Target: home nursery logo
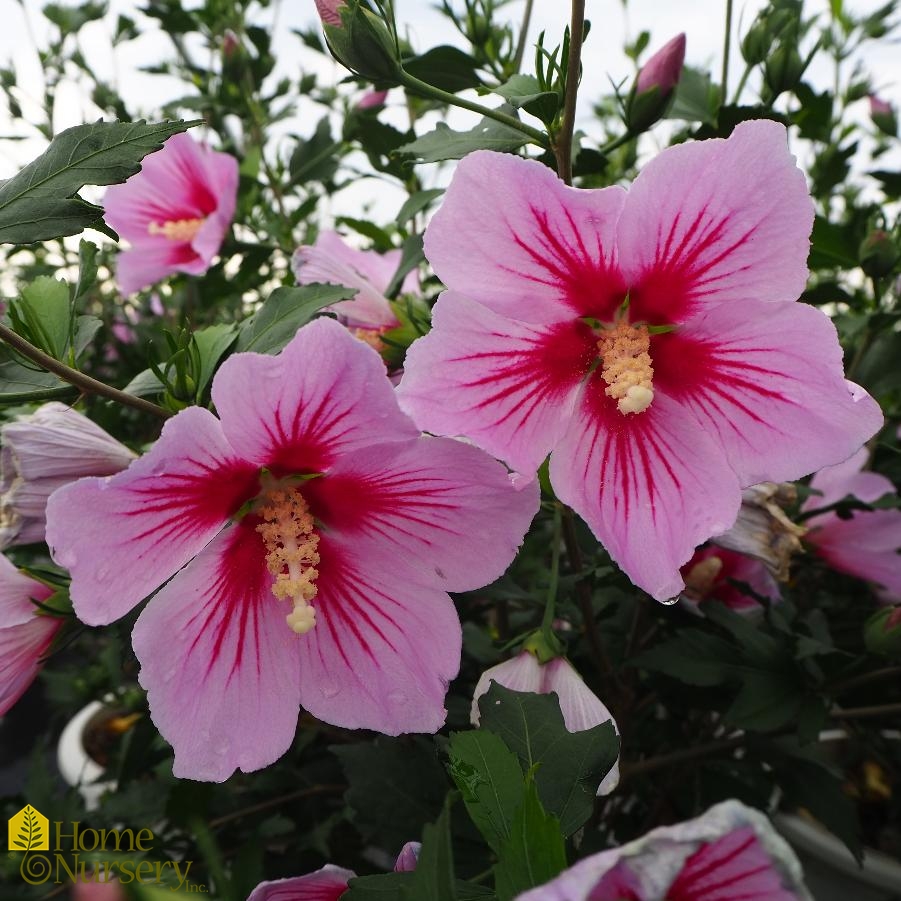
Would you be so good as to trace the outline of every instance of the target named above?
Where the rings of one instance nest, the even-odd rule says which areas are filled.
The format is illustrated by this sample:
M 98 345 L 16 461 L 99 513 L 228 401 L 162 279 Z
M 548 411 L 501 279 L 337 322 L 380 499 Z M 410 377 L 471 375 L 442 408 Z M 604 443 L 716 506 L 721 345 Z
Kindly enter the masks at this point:
M 50 822 L 34 807 L 27 805 L 8 821 L 8 847 L 11 858 L 17 851 L 23 854 L 19 872 L 24 881 L 32 885 L 117 881 L 123 884 L 153 884 L 184 893 L 208 893 L 206 885 L 188 882 L 192 861 L 157 861 L 129 858 L 129 854 L 144 854 L 152 849 L 154 837 L 151 829 L 101 829 L 83 828 L 77 820 L 68 825 L 61 821 Z

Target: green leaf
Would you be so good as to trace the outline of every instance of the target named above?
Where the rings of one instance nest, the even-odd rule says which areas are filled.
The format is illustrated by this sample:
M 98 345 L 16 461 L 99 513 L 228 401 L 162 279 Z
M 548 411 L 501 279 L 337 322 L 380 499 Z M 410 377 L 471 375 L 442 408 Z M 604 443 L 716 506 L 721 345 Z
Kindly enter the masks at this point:
M 95 316 L 89 315 L 83 315 L 76 318 L 74 340 L 74 352 L 75 360 L 78 361 L 90 345 L 99 329 L 103 325 L 102 320 Z
M 506 82 L 498 87 L 493 89 L 493 93 L 499 94 L 512 106 L 516 108 L 522 108 L 542 121 L 546 123 L 552 122 L 559 110 L 559 98 L 556 92 L 542 91 L 538 80 L 533 76 L 517 74 L 513 76 Z
M 414 877 L 412 872 L 388 873 L 368 876 L 356 877 L 350 880 L 348 890 L 340 896 L 342 901 L 406 901 L 411 898 L 410 891 Z
M 165 386 L 161 383 L 154 372 L 150 369 L 146 369 L 137 375 L 127 384 L 123 390 L 127 393 L 140 397 L 146 397 L 160 394 L 165 390 Z
M 22 289 L 21 296 L 11 303 L 10 317 L 16 331 L 35 345 L 58 360 L 63 360 L 66 354 L 69 337 L 70 298 L 67 283 L 42 275 Z
M 534 780 L 530 778 L 527 783 L 523 802 L 517 810 L 513 821 L 510 835 L 499 850 L 499 860 L 495 870 L 495 882 L 498 901 L 509 901 L 531 888 L 544 884 L 558 875 L 567 865 L 564 839 L 558 820 L 545 812 L 540 801 Z
M 720 101 L 720 91 L 718 86 L 714 84 L 708 73 L 685 65 L 676 88 L 673 102 L 664 118 L 671 119 L 678 119 L 690 122 L 699 122 L 710 125 L 715 125 Z
M 418 213 L 429 207 L 432 201 L 444 193 L 444 188 L 438 188 L 419 191 L 410 196 L 403 204 L 398 213 L 395 220 L 399 226 L 404 225 Z
M 451 843 L 450 810 L 455 798 L 455 793 L 449 793 L 446 799 L 441 813 L 436 822 L 426 825 L 422 834 L 422 847 L 408 894 L 410 901 L 421 899 L 431 901 L 458 901 L 454 877 L 453 853 Z
M 404 61 L 403 66 L 406 71 L 418 79 L 447 92 L 454 93 L 479 86 L 482 82 L 476 72 L 478 64 L 472 56 L 452 46 L 443 45 L 433 48 L 420 56 Z M 417 94 L 416 89 L 406 88 L 410 93 Z
M 501 152 L 509 152 L 517 149 L 527 143 L 530 139 L 520 131 L 488 118 L 483 118 L 472 131 L 462 132 L 454 131 L 443 123 L 438 123 L 435 129 L 412 142 L 402 145 L 395 153 L 409 155 L 421 162 L 429 163 L 452 159 L 461 159 L 468 154 L 479 149 L 490 149 Z M 500 111 L 509 112 L 501 106 Z
M 397 269 L 385 290 L 385 295 L 390 298 L 399 290 L 406 276 L 420 265 L 426 261 L 423 250 L 423 237 L 419 234 L 414 234 L 405 239 L 402 247 L 401 256 Z
M 97 123 L 75 126 L 56 135 L 45 152 L 14 176 L 0 185 L 0 243 L 30 243 L 78 233 L 88 226 L 103 227 L 102 208 L 86 202 L 76 195 L 84 185 L 107 185 L 122 182 L 138 171 L 143 157 L 161 148 L 165 139 L 198 123 L 185 121 L 154 123 L 139 121 L 132 123 Z
M 770 731 L 782 727 L 796 719 L 804 694 L 804 688 L 797 673 L 779 668 L 772 670 L 744 670 L 741 675 L 739 694 L 724 715 L 724 720 L 735 727 L 757 731 Z
M 79 243 L 79 272 L 77 281 L 71 292 L 72 302 L 76 303 L 93 287 L 97 277 L 98 269 L 96 258 L 98 251 L 98 246 L 89 241 L 82 239 Z
M 814 222 L 811 238 L 811 248 L 807 265 L 812 269 L 856 268 L 857 264 L 856 243 L 848 227 L 835 224 L 817 215 Z
M 281 350 L 293 337 L 299 328 L 305 324 L 324 307 L 340 301 L 350 299 L 357 293 L 356 289 L 333 285 L 314 284 L 298 287 L 276 288 L 259 310 L 240 324 L 236 349 L 240 351 L 251 351 L 274 354 Z
M 195 374 L 196 394 L 198 400 L 204 393 L 207 386 L 210 382 L 220 360 L 234 343 L 237 337 L 237 330 L 233 324 L 216 324 L 194 332 L 193 339 L 200 356 L 200 368 L 199 373 Z
M 631 660 L 631 666 L 662 672 L 687 684 L 698 686 L 715 686 L 723 683 L 731 676 L 735 657 L 734 645 L 717 636 L 711 635 L 698 629 L 682 629 L 677 638 L 664 641 Z
M 495 733 L 481 730 L 452 734 L 449 747 L 450 762 L 449 772 L 461 794 L 470 816 L 490 847 L 497 853 L 511 834 L 511 826 L 516 812 L 523 802 L 523 772 L 519 759 Z
M 493 681 L 489 690 L 479 701 L 481 728 L 496 733 L 519 758 L 524 770 L 529 771 L 538 764 L 535 778 L 539 796 L 545 809 L 558 818 L 564 835 L 569 836 L 584 824 L 591 815 L 598 786 L 615 762 L 618 751 L 618 741 L 612 723 L 604 723 L 591 729 L 573 733 L 566 730 L 556 693 L 538 695 L 511 691 Z

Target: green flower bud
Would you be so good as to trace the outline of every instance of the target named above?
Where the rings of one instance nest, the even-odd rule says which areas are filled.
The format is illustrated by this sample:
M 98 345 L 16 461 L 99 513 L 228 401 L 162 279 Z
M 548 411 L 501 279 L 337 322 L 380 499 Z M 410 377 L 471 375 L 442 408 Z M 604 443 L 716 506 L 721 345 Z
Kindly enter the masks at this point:
M 791 91 L 798 85 L 804 72 L 804 63 L 796 47 L 787 43 L 779 46 L 773 54 L 767 59 L 764 69 L 764 81 L 774 99 L 784 92 Z
M 763 20 L 758 20 L 747 32 L 741 43 L 741 49 L 742 55 L 748 65 L 756 65 L 764 61 L 771 42 L 766 25 Z
M 865 274 L 872 278 L 881 278 L 891 273 L 901 259 L 901 251 L 892 236 L 885 231 L 877 228 L 869 234 L 860 245 L 858 252 L 859 263 Z
M 891 656 L 901 656 L 901 607 L 885 607 L 877 612 L 867 620 L 864 626 L 864 637 L 865 645 L 870 652 Z
M 376 81 L 386 87 L 399 84 L 400 67 L 395 43 L 388 29 L 382 20 L 358 3 L 338 7 L 341 20 L 340 26 L 324 23 L 323 28 L 329 48 L 333 56 L 351 71 L 372 81 Z

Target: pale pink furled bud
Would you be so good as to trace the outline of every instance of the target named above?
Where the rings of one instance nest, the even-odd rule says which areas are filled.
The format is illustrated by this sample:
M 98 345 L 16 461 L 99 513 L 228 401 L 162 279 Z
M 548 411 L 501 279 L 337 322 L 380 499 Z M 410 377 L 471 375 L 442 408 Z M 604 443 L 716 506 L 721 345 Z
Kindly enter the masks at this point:
M 880 98 L 875 94 L 868 94 L 870 114 L 872 120 L 879 130 L 892 137 L 897 135 L 898 126 L 896 113 L 892 105 L 888 102 Z
M 666 44 L 651 57 L 639 71 L 635 85 L 636 94 L 640 94 L 653 88 L 657 87 L 663 97 L 668 96 L 675 87 L 680 78 L 684 62 L 686 47 L 686 37 L 685 33 L 680 33 Z
M 221 50 L 224 57 L 229 58 L 237 51 L 241 48 L 241 41 L 237 34 L 231 29 L 227 29 L 222 37 Z
M 793 555 L 802 551 L 801 538 L 806 532 L 805 528 L 792 522 L 783 510 L 796 500 L 796 490 L 792 484 L 768 482 L 749 487 L 742 492 L 742 501 L 738 516 L 733 526 L 726 532 L 712 539 L 713 544 L 761 560 L 778 581 L 788 580 L 790 566 Z
M 421 849 L 421 842 L 410 841 L 405 844 L 397 858 L 394 868 L 394 872 L 409 872 L 416 870 Z
M 0 716 L 6 713 L 24 693 L 38 673 L 44 656 L 63 621 L 57 617 L 40 614 L 36 604 L 47 600 L 53 592 L 48 586 L 31 578 L 17 569 L 8 559 L 0 554 Z
M 315 0 L 316 7 L 323 24 L 339 27 L 342 25 L 341 19 L 339 13 L 339 9 L 346 5 L 343 0 Z
M 135 457 L 131 451 L 80 413 L 61 403 L 52 402 L 42 406 L 32 413 L 0 427 L 0 548 L 43 541 L 45 536 L 45 508 L 50 495 L 58 488 L 84 476 L 109 476 L 125 469 Z
M 366 110 L 379 107 L 384 106 L 388 94 L 387 90 L 376 91 L 372 89 L 363 95 L 356 105 L 356 110 Z
M 533 653 L 524 650 L 514 657 L 486 670 L 479 679 L 474 692 L 471 710 L 471 723 L 477 727 L 480 718 L 478 699 L 488 691 L 492 680 L 513 691 L 544 694 L 554 692 L 558 695 L 565 726 L 569 732 L 580 732 L 609 721 L 619 736 L 617 724 L 607 708 L 589 688 L 571 664 L 564 657 L 557 657 L 542 665 Z M 599 786 L 598 795 L 608 795 L 619 783 L 619 765 L 618 758 Z

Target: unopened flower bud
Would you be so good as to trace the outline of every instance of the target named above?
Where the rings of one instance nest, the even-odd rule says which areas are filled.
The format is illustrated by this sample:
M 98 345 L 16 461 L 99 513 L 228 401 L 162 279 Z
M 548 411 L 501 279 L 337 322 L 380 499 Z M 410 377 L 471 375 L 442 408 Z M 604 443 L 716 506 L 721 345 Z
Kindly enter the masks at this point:
M 355 0 L 350 4 L 317 0 L 329 49 L 334 57 L 351 71 L 372 81 L 397 85 L 400 70 L 395 43 L 383 21 Z
M 901 607 L 894 606 L 881 609 L 868 619 L 864 626 L 864 641 L 868 650 L 875 653 L 894 656 L 901 656 Z
M 384 90 L 378 91 L 374 90 L 370 90 L 362 96 L 356 105 L 356 109 L 362 111 L 377 108 L 384 106 L 387 97 L 388 91 Z
M 882 229 L 874 229 L 864 240 L 861 244 L 858 251 L 858 257 L 860 265 L 865 274 L 872 278 L 881 278 L 891 273 L 901 259 L 901 251 L 892 236 Z
M 345 5 L 344 0 L 315 0 L 317 10 L 323 23 L 323 24 L 338 27 L 342 25 L 339 9 Z
M 627 103 L 626 114 L 626 124 L 630 132 L 637 134 L 646 130 L 661 118 L 665 111 L 681 75 L 685 56 L 686 38 L 684 32 L 671 40 L 651 57 L 638 73 Z
M 235 55 L 241 48 L 241 41 L 235 32 L 231 29 L 227 29 L 222 37 L 221 50 L 224 57 L 228 59 Z
M 895 111 L 891 104 L 881 99 L 873 94 L 869 94 L 870 113 L 871 119 L 878 129 L 885 134 L 891 137 L 897 137 L 898 123 Z
M 795 44 L 786 42 L 780 45 L 767 60 L 764 69 L 764 81 L 774 99 L 784 92 L 791 91 L 795 89 L 799 83 L 806 67 Z
M 741 51 L 744 59 L 749 66 L 759 64 L 766 58 L 770 43 L 770 38 L 768 34 L 765 21 L 758 19 L 746 34 L 741 43 Z

